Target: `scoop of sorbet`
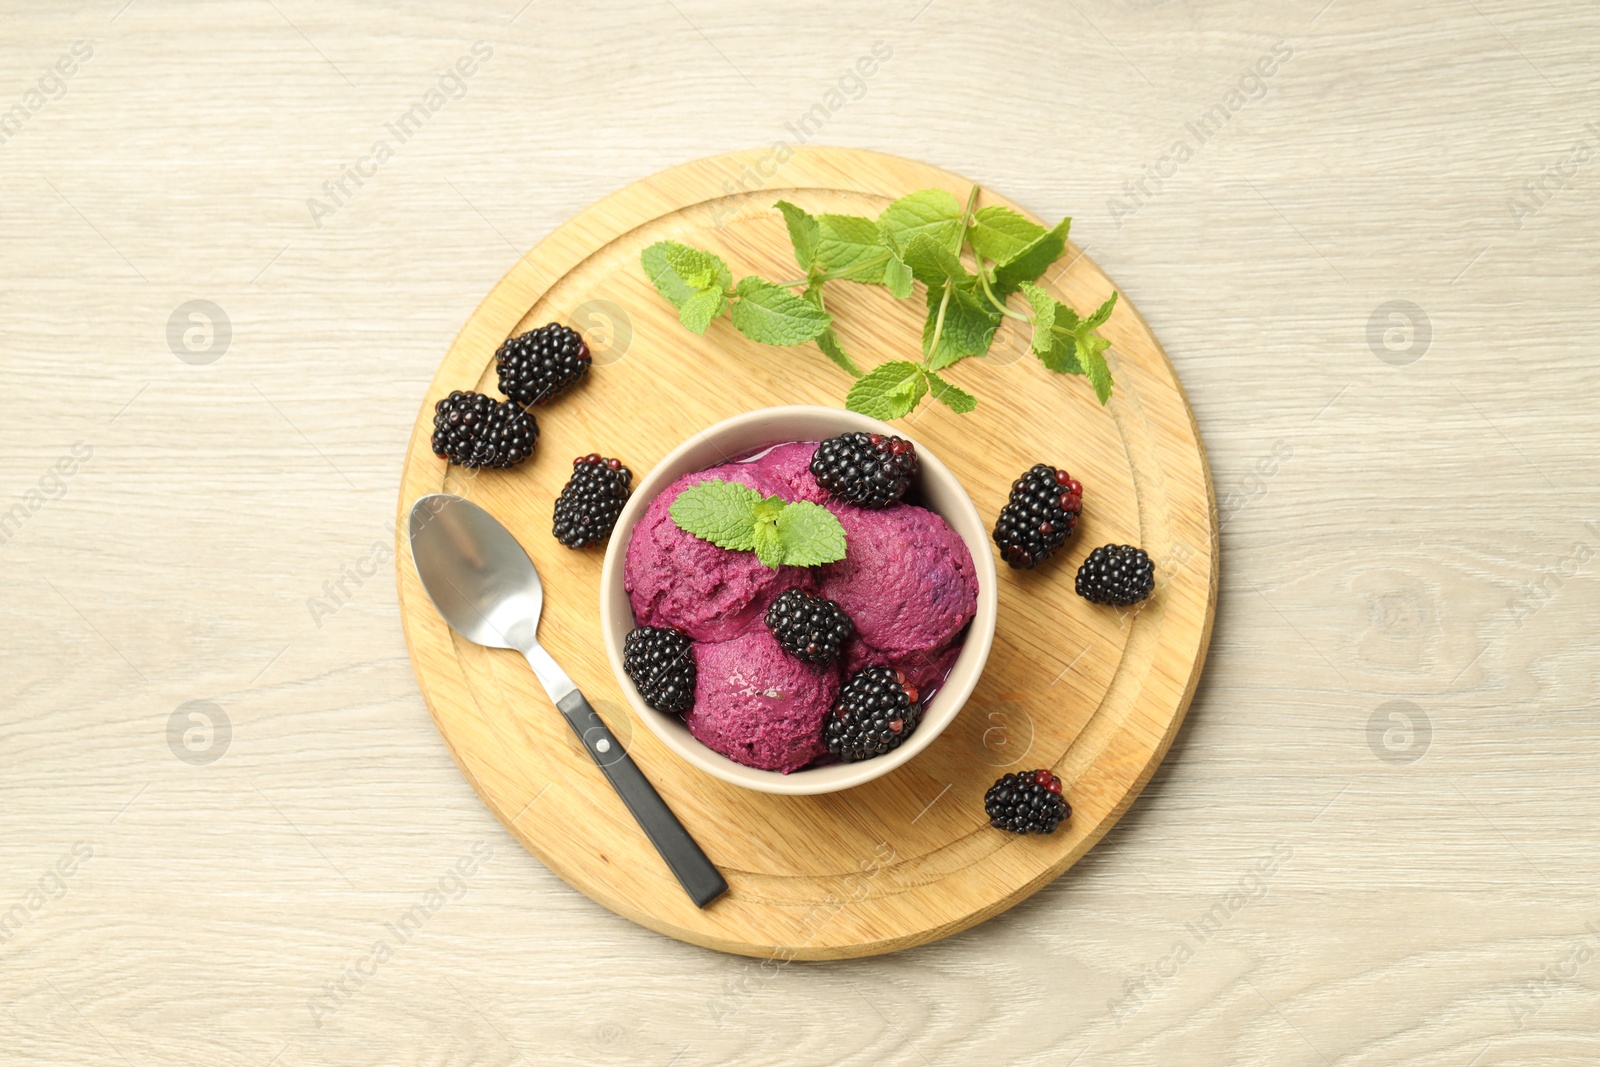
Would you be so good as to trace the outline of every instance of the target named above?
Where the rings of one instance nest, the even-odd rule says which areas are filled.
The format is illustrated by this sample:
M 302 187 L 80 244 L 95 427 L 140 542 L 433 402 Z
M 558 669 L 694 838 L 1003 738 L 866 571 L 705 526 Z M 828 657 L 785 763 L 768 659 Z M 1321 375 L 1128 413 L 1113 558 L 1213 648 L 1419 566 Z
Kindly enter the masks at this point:
M 764 627 L 728 641 L 696 646 L 697 681 L 694 706 L 684 717 L 691 734 L 712 749 L 746 766 L 788 773 L 806 766 L 826 752 L 822 739 L 822 723 L 840 688 L 837 666 L 814 666 L 787 655 Z
M 977 586 L 976 570 L 965 544 L 943 518 L 918 506 L 902 504 L 872 511 L 833 501 L 828 505 L 844 526 L 848 545 L 846 559 L 823 567 L 820 594 L 837 602 L 853 620 L 858 636 L 871 647 L 893 656 L 942 649 L 976 613 Z

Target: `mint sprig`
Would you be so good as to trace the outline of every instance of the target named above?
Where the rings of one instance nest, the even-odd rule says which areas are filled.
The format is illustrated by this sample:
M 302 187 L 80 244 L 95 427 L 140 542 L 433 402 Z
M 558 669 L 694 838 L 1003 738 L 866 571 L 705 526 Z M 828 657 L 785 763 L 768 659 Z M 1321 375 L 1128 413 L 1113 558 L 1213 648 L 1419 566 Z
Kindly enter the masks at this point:
M 1110 317 L 1117 298 L 1115 291 L 1091 316 L 1080 320 L 1073 309 L 1061 303 L 1033 283 L 1023 283 L 1020 289 L 1034 311 L 1033 331 L 1031 347 L 1048 368 L 1059 372 L 1082 374 L 1088 378 L 1102 404 L 1109 398 L 1112 386 L 1111 374 L 1103 353 L 1109 342 L 1093 332 Z
M 755 551 L 760 564 L 774 570 L 783 565 L 808 567 L 843 559 L 847 550 L 845 532 L 837 517 L 819 504 L 802 501 L 787 502 L 776 496 L 763 497 L 758 491 L 738 483 L 711 479 L 686 488 L 668 510 L 674 522 L 683 531 L 723 548 L 736 551 Z
M 884 420 L 904 417 L 929 395 L 961 414 L 974 410 L 978 399 L 942 379 L 939 373 L 965 359 L 987 353 L 1001 321 L 1007 317 L 1030 323 L 1033 351 L 1050 371 L 1086 376 L 1101 405 L 1108 401 L 1114 384 L 1105 352 L 1111 343 L 1097 332 L 1115 309 L 1115 291 L 1087 318 L 1045 292 L 1037 282 L 1066 251 L 1070 218 L 1048 229 L 996 204 L 974 210 L 979 189 L 974 185 L 964 207 L 945 189 L 918 190 L 893 202 L 876 217 L 810 213 L 787 201 L 777 200 L 803 277 L 775 283 L 749 275 L 736 284 L 721 258 L 677 242 L 661 241 L 643 251 L 640 263 L 658 291 L 678 308 L 682 325 L 698 334 L 726 313 L 737 330 L 756 341 L 777 346 L 813 342 L 833 362 L 857 380 L 847 393 L 846 408 Z M 920 360 L 890 360 L 865 375 L 841 344 L 826 306 L 824 283 L 836 280 L 883 285 L 898 299 L 911 296 L 914 282 L 924 285 L 927 311 L 922 332 Z M 768 556 L 780 551 L 770 532 L 762 534 Z M 1020 293 L 1028 311 L 1011 307 L 1009 297 Z

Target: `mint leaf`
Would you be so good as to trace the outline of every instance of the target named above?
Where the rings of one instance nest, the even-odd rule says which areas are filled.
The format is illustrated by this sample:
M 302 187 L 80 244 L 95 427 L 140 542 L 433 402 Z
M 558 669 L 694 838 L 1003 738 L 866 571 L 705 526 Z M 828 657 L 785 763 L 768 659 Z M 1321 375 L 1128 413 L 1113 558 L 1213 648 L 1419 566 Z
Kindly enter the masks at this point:
M 1078 358 L 1075 339 L 1070 335 L 1055 333 L 1050 351 L 1038 354 L 1041 361 L 1048 369 L 1056 373 L 1073 374 L 1085 374 L 1084 369 Z
M 927 391 L 927 385 L 920 367 L 910 361 L 892 361 L 880 365 L 853 385 L 846 399 L 847 409 L 882 420 L 898 419 L 909 413 Z
M 847 275 L 847 280 L 871 284 L 883 283 L 884 267 L 889 257 L 889 251 L 879 227 L 873 220 L 858 216 L 824 214 L 816 217 L 819 229 L 816 258 L 818 266 L 829 273 Z
M 1077 357 L 1096 394 L 1099 401 L 1103 406 L 1108 402 L 1113 386 L 1111 372 L 1102 351 L 1110 345 L 1108 341 L 1094 334 L 1080 333 L 1077 339 Z
M 1085 374 L 1084 369 L 1078 358 L 1076 340 L 1073 335 L 1054 332 L 1052 338 L 1051 348 L 1046 352 L 1038 354 L 1041 361 L 1051 371 L 1068 374 Z
M 697 290 L 714 287 L 726 290 L 732 286 L 731 275 L 725 263 L 716 255 L 685 245 L 668 242 L 665 254 L 666 263 L 684 283 Z
M 938 189 L 928 189 L 912 193 L 893 202 L 880 215 L 878 220 L 894 249 L 902 252 L 914 235 L 925 234 L 952 253 L 958 253 L 962 240 L 962 207 L 951 193 Z
M 930 391 L 934 398 L 945 404 L 958 414 L 970 413 L 977 405 L 977 398 L 945 382 L 930 370 L 926 375 L 929 383 Z
M 784 550 L 780 535 L 775 521 L 758 522 L 753 530 L 752 546 L 760 563 L 765 567 L 776 570 L 784 561 Z
M 793 345 L 816 339 L 831 325 L 831 317 L 813 304 L 794 295 L 784 288 L 754 276 L 749 276 L 740 280 L 737 288 L 738 300 L 734 303 L 731 313 L 733 324 L 744 335 L 759 342 L 774 345 Z
M 836 516 L 820 505 L 810 502 L 799 501 L 789 503 L 778 516 L 776 529 L 782 545 L 784 564 L 796 566 L 814 566 L 843 559 L 846 553 L 846 536 L 842 525 Z
M 1110 297 L 1094 312 L 1083 321 L 1083 326 L 1090 329 L 1096 328 L 1108 321 L 1117 300 L 1118 293 L 1114 290 Z
M 815 261 L 819 234 L 819 226 L 816 218 L 797 206 L 782 199 L 773 204 L 784 216 L 798 265 L 804 271 L 810 272 Z
M 1001 314 L 976 292 L 976 277 L 969 276 L 967 284 L 955 283 L 951 298 L 946 308 L 937 350 L 929 352 L 943 294 L 943 288 L 928 290 L 928 312 L 923 329 L 922 344 L 930 371 L 941 370 L 963 359 L 986 353 L 1001 319 Z
M 895 298 L 904 299 L 912 294 L 913 272 L 905 261 L 891 252 L 890 257 L 884 267 L 884 283 Z
M 1020 287 L 1022 293 L 1029 303 L 1034 316 L 1031 346 L 1035 354 L 1043 358 L 1048 356 L 1057 342 L 1054 333 L 1056 310 L 1060 305 L 1052 296 L 1031 282 L 1025 282 Z
M 1066 217 L 1055 227 L 1041 235 L 1020 252 L 1007 264 L 995 268 L 995 282 L 997 294 L 1002 298 L 1018 290 L 1022 282 L 1036 281 L 1064 252 L 1071 219 Z
M 682 491 L 668 510 L 673 521 L 682 530 L 725 549 L 747 551 L 755 547 L 755 507 L 763 499 L 758 491 L 738 483 L 712 479 L 691 486 Z
M 1033 349 L 1047 368 L 1058 373 L 1082 374 L 1087 376 L 1101 404 L 1108 402 L 1113 383 L 1109 367 L 1103 353 L 1110 343 L 1093 331 L 1109 318 L 1116 301 L 1116 292 L 1088 318 L 1080 320 L 1075 311 L 1032 283 L 1022 283 L 1020 288 L 1034 312 Z
M 1035 315 L 1034 328 L 1031 343 L 1033 350 L 1048 368 L 1059 373 L 1084 373 L 1077 355 L 1077 333 L 1083 326 L 1074 310 L 1032 283 L 1023 283 L 1021 289 Z
M 661 294 L 680 309 L 686 301 L 693 297 L 700 287 L 688 284 L 673 268 L 666 258 L 670 249 L 685 249 L 689 247 L 676 242 L 662 241 L 648 247 L 641 254 L 641 264 L 646 274 Z
M 1008 208 L 997 206 L 987 206 L 976 211 L 972 227 L 968 230 L 967 238 L 976 254 L 1001 266 L 1008 264 L 1047 232 L 1044 227 L 1034 223 Z
M 752 515 L 757 523 L 775 523 L 786 504 L 782 498 L 775 495 L 770 495 L 758 501 L 752 508 Z
M 855 378 L 861 377 L 862 373 L 855 363 L 843 349 L 831 325 L 815 339 L 819 349 L 841 368 Z M 822 283 L 812 283 L 802 294 L 802 298 L 818 308 L 823 310 Z
M 941 285 L 948 279 L 963 281 L 971 278 L 956 254 L 925 233 L 915 233 L 905 244 L 902 256 L 915 278 L 932 289 Z
M 711 321 L 721 315 L 727 304 L 725 292 L 719 288 L 706 288 L 698 291 L 680 306 L 680 322 L 693 333 L 703 335 Z
M 853 377 L 858 378 L 862 376 L 860 369 L 842 347 L 834 330 L 830 327 L 816 338 L 816 342 L 825 355 L 837 365 Z

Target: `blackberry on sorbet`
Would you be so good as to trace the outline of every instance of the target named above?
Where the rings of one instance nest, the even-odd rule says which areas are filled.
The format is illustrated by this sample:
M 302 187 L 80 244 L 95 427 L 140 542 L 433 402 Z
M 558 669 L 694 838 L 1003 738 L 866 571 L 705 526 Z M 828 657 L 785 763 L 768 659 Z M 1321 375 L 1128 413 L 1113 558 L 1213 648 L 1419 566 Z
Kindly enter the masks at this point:
M 636 627 L 626 636 L 624 644 L 624 668 L 645 702 L 651 707 L 668 714 L 681 714 L 693 707 L 697 677 L 697 669 L 690 637 L 675 628 Z
M 903 672 L 886 666 L 870 666 L 855 673 L 842 688 L 832 711 L 824 720 L 823 739 L 828 750 L 844 762 L 855 762 L 885 754 L 902 744 L 920 724 L 922 712 L 916 688 L 907 682 Z
M 883 508 L 903 498 L 919 466 L 915 445 L 903 438 L 863 432 L 850 432 L 823 440 L 818 446 L 811 461 L 810 470 L 820 486 L 839 499 L 867 508 Z
M 618 460 L 592 453 L 574 460 L 573 473 L 554 504 L 553 531 L 555 538 L 567 547 L 576 549 L 607 540 L 631 492 L 632 472 Z
M 1007 505 L 1002 508 L 993 531 L 993 538 L 1010 567 L 1030 569 L 1045 561 L 1062 545 L 1073 530 L 1081 513 L 1083 486 L 1065 471 L 1042 463 L 1033 466 L 1012 484 Z
M 434 454 L 454 464 L 470 468 L 509 468 L 522 462 L 532 454 L 540 430 L 534 417 L 512 403 L 496 400 L 484 394 L 457 390 L 437 402 L 431 444 Z
M 592 361 L 588 347 L 576 330 L 552 321 L 545 326 L 506 340 L 496 352 L 496 371 L 501 392 L 519 404 L 526 406 L 546 403 L 556 395 L 583 378 L 589 371 Z
M 824 664 L 834 660 L 842 646 L 854 633 L 853 621 L 836 602 L 791 587 L 777 598 L 766 612 L 765 622 L 783 649 L 792 656 L 809 663 Z

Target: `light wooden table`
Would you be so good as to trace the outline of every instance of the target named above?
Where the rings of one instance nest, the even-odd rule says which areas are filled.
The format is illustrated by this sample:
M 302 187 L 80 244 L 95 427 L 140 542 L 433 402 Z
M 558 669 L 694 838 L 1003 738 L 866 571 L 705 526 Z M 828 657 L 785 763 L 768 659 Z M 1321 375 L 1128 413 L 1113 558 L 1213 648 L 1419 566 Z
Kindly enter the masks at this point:
M 1482 0 L 1412 7 L 1355 0 L 809 6 L 795 10 L 705 3 L 350 7 L 290 0 L 9 5 L 0 20 L 0 297 L 3 621 L 0 673 L 0 1062 L 60 1064 L 996 1064 L 1531 1065 L 1592 1063 L 1600 1054 L 1600 714 L 1596 710 L 1600 494 L 1595 341 L 1600 7 Z M 1223 594 L 1209 668 L 1185 730 L 1144 798 L 1089 859 L 1023 906 L 955 938 L 890 958 L 766 970 L 637 929 L 569 890 L 506 837 L 455 769 L 418 696 L 397 623 L 389 546 L 399 460 L 423 388 L 459 323 L 521 252 L 581 206 L 634 179 L 699 155 L 802 138 L 917 156 L 988 183 L 1044 216 L 1075 215 L 1074 233 L 1146 315 L 1184 377 L 1208 444 L 1224 515 Z M 380 164 L 362 158 L 432 88 L 442 104 Z M 387 956 L 373 944 L 441 884 L 446 900 Z M 843 78 L 876 43 L 892 53 L 870 79 Z M 198 706 L 217 726 L 184 737 Z

